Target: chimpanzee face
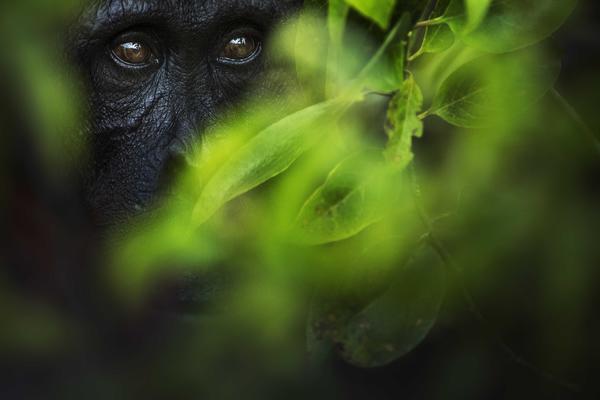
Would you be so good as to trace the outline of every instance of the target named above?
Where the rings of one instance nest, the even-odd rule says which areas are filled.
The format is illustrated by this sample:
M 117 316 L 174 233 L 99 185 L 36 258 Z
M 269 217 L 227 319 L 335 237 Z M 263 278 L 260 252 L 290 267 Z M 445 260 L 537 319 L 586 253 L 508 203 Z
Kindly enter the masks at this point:
M 97 221 L 101 223 L 113 222 L 147 208 L 170 177 L 174 166 L 181 162 L 193 141 L 198 139 L 219 113 L 235 104 L 248 91 L 278 91 L 284 82 L 266 78 L 270 63 L 265 43 L 272 28 L 301 5 L 298 0 L 104 0 L 88 6 L 73 31 L 71 46 L 77 66 L 82 70 L 88 94 L 90 115 L 86 133 L 90 146 L 90 163 L 86 177 L 85 192 Z

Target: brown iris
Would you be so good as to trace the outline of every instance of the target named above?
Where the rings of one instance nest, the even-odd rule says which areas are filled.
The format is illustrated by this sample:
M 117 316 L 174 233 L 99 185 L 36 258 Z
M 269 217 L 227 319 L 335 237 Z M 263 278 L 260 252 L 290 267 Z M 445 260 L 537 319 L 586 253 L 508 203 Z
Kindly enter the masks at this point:
M 120 43 L 113 48 L 113 54 L 121 61 L 128 64 L 139 66 L 149 64 L 154 56 L 151 50 L 148 46 L 140 42 L 130 41 Z
M 230 39 L 223 49 L 219 58 L 225 61 L 242 62 L 251 58 L 260 50 L 260 42 L 252 36 L 248 35 L 245 36 L 241 36 Z

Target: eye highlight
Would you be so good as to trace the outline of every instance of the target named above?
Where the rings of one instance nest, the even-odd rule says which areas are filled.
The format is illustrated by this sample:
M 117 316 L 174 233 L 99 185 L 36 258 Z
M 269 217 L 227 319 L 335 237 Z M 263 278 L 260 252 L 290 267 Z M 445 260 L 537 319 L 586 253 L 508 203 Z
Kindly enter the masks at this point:
M 141 67 L 156 63 L 158 62 L 158 59 L 154 53 L 150 46 L 141 41 L 133 40 L 123 40 L 116 43 L 112 49 L 112 56 L 118 61 L 128 66 L 137 67 Z
M 250 34 L 239 34 L 229 39 L 229 40 L 222 49 L 218 58 L 218 62 L 233 64 L 242 64 L 247 63 L 255 59 L 260 52 L 262 47 L 260 39 L 256 35 Z

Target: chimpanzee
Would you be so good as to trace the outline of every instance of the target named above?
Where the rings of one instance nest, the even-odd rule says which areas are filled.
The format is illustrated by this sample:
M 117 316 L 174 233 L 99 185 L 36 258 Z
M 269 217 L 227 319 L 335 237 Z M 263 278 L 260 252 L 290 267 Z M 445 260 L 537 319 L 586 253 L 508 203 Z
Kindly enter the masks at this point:
M 96 222 L 100 224 L 115 222 L 145 209 L 168 183 L 172 173 L 183 163 L 193 141 L 199 140 L 203 130 L 213 122 L 218 114 L 231 107 L 248 92 L 276 92 L 287 82 L 267 76 L 270 63 L 266 49 L 269 33 L 302 5 L 302 0 L 177 0 L 171 1 L 149 0 L 103 0 L 89 5 L 72 30 L 69 46 L 72 58 L 83 74 L 89 101 L 90 119 L 85 136 L 89 141 L 91 159 L 85 177 L 85 192 Z

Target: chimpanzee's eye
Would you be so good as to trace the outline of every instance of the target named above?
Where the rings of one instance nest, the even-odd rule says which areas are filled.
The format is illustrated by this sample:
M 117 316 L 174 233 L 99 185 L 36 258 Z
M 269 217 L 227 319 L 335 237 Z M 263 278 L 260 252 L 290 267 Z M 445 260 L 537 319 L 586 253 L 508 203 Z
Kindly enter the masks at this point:
M 148 45 L 142 41 L 125 39 L 115 42 L 112 49 L 112 54 L 115 59 L 127 66 L 140 67 L 146 66 L 158 62 L 158 59 L 149 45 Z
M 218 59 L 218 61 L 226 63 L 242 64 L 254 60 L 261 50 L 261 42 L 257 35 L 251 34 L 241 34 L 231 37 L 222 49 Z

